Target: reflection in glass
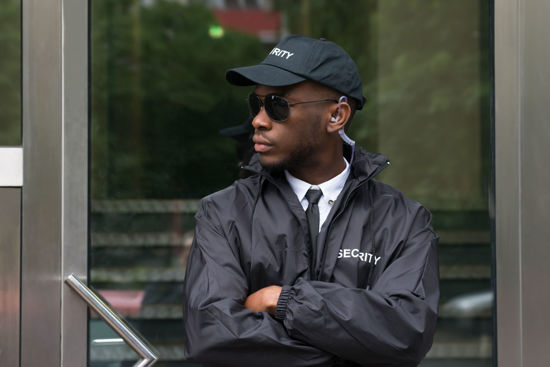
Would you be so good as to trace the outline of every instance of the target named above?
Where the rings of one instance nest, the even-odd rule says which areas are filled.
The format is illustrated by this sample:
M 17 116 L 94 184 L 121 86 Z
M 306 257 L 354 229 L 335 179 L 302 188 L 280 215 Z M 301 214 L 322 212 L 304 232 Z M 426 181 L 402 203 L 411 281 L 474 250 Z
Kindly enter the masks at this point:
M 0 48 L 2 52 L 0 59 L 0 145 L 10 146 L 21 145 L 21 21 L 21 2 L 18 0 L 5 0 L 0 7 Z
M 230 184 L 239 175 L 238 164 L 248 156 L 246 96 L 250 89 L 230 87 L 225 81 L 226 68 L 257 63 L 284 33 L 299 33 L 330 39 L 343 46 L 358 63 L 368 104 L 354 119 L 350 135 L 367 150 L 385 153 L 393 162 L 380 179 L 403 190 L 406 195 L 425 204 L 434 214 L 434 224 L 440 236 L 441 308 L 435 343 L 422 366 L 491 366 L 492 353 L 492 292 L 490 274 L 491 255 L 488 207 L 490 169 L 489 120 L 490 71 L 489 12 L 487 2 L 479 0 L 449 1 L 358 0 L 342 2 L 328 1 L 203 1 L 191 2 L 143 0 L 91 1 L 91 137 L 92 141 L 91 164 L 91 283 L 160 351 L 158 366 L 183 365 L 181 289 L 199 198 Z M 115 345 L 103 346 L 91 343 L 90 366 L 133 365 L 127 353 Z M 91 329 L 94 339 L 110 338 L 92 315 Z M 220 129 L 243 124 L 240 128 L 220 133 Z

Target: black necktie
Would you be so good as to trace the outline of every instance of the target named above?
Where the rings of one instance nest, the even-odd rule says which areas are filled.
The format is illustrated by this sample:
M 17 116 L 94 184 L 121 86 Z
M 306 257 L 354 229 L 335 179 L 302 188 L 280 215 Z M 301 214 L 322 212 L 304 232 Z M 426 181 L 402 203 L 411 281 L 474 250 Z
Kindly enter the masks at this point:
M 310 259 L 311 261 L 310 268 L 313 272 L 313 265 L 315 261 L 316 257 L 316 243 L 319 231 L 319 224 L 320 218 L 318 204 L 319 199 L 322 195 L 322 191 L 319 189 L 309 189 L 305 196 L 309 204 L 306 210 L 306 215 L 308 223 L 310 237 L 311 243 L 311 255 Z

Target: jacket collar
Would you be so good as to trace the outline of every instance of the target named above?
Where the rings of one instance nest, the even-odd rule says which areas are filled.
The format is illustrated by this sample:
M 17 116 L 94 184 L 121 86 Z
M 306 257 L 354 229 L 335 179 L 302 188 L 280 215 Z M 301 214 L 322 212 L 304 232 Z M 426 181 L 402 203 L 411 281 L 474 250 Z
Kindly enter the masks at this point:
M 382 154 L 378 153 L 372 153 L 365 150 L 361 148 L 356 148 L 353 161 L 351 164 L 351 174 L 356 178 L 361 181 L 369 179 L 374 177 L 389 165 L 390 163 L 386 156 Z

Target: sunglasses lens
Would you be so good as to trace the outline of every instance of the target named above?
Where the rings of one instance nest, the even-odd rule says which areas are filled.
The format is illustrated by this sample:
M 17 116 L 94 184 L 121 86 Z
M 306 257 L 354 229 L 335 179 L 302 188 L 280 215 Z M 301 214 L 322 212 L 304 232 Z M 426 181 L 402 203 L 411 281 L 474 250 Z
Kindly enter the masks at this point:
M 262 106 L 262 103 L 260 99 L 256 94 L 252 93 L 248 96 L 249 111 L 252 116 L 256 116 L 260 111 Z
M 290 113 L 288 102 L 283 98 L 279 96 L 275 95 L 270 95 L 265 98 L 265 105 L 266 111 L 268 115 L 272 120 L 281 122 L 287 120 L 289 116 L 289 111 Z
M 290 109 L 287 101 L 282 97 L 275 95 L 269 95 L 265 97 L 264 102 L 262 102 L 259 96 L 253 93 L 251 93 L 248 97 L 249 110 L 252 116 L 256 116 L 260 111 L 263 105 L 264 106 L 268 117 L 274 121 L 281 122 L 287 120 L 289 116 Z

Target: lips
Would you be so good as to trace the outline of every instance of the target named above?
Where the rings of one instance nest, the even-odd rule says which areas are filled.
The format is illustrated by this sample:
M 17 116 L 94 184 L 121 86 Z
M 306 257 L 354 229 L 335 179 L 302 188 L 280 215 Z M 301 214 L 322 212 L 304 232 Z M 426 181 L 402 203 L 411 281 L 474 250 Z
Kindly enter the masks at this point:
M 266 152 L 272 148 L 273 146 L 270 141 L 259 135 L 254 135 L 253 139 L 255 152 L 262 153 Z

